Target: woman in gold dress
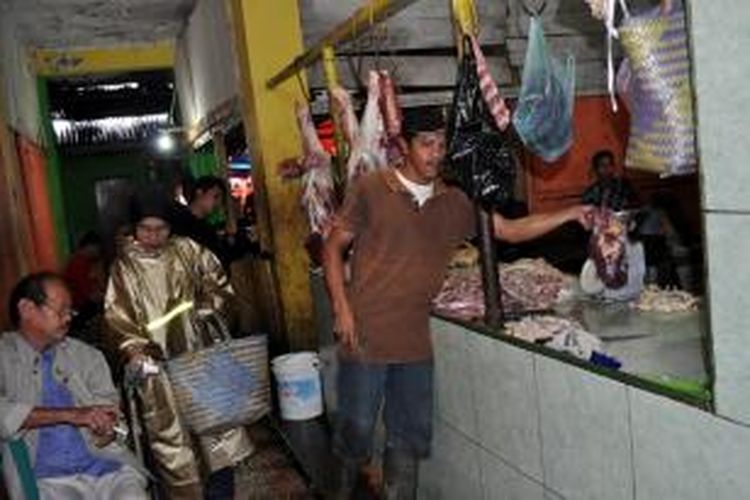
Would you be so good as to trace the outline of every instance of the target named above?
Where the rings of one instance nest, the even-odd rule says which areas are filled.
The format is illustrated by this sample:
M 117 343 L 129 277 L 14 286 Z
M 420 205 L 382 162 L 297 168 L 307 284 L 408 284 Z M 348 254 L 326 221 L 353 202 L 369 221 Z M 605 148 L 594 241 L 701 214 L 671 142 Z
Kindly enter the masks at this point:
M 144 198 L 133 204 L 134 238 L 127 242 L 113 264 L 105 298 L 106 340 L 128 373 L 137 374 L 136 393 L 140 401 L 142 421 L 163 490 L 169 499 L 200 499 L 204 494 L 200 471 L 204 470 L 210 473 L 205 493 L 207 498 L 232 498 L 233 480 L 233 467 L 251 453 L 252 446 L 244 429 L 236 428 L 216 435 L 191 436 L 180 420 L 172 387 L 165 372 L 148 368 L 158 366 L 156 362 L 198 349 L 206 343 L 201 318 L 208 314 L 226 315 L 234 293 L 219 261 L 211 252 L 189 239 L 170 236 L 167 201 L 157 197 Z

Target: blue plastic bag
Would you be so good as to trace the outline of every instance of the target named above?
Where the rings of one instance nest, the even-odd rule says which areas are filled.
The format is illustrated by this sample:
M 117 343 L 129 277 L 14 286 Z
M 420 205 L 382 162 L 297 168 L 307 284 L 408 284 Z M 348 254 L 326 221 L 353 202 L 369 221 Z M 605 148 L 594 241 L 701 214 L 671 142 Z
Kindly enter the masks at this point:
M 571 147 L 573 140 L 573 110 L 575 95 L 575 61 L 572 55 L 568 56 L 564 67 L 549 54 L 540 20 L 536 17 L 531 17 L 528 44 L 522 76 L 522 84 L 516 109 L 513 119 L 514 127 L 527 148 L 547 162 L 551 162 L 562 156 Z

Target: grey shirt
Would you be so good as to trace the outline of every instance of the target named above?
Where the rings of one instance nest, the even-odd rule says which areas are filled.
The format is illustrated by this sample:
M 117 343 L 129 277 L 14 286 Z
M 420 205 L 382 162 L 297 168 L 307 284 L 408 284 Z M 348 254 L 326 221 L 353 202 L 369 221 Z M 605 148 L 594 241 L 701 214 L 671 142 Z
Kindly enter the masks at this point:
M 0 445 L 2 443 L 3 463 L 10 463 L 11 458 L 7 444 L 10 440 L 21 439 L 25 442 L 33 465 L 36 455 L 38 431 L 21 429 L 22 424 L 34 407 L 39 406 L 42 396 L 42 374 L 40 368 L 41 354 L 34 349 L 19 332 L 7 332 L 0 335 Z M 50 348 L 56 350 L 53 368 L 53 374 L 58 381 L 66 385 L 74 397 L 76 406 L 119 404 L 119 394 L 112 381 L 110 371 L 103 355 L 97 350 L 76 339 L 67 338 Z M 142 470 L 128 450 L 114 442 L 103 448 L 95 447 L 90 432 L 81 430 L 88 447 L 95 456 L 117 460 L 134 466 Z M 12 467 L 3 467 L 6 483 L 12 488 L 18 484 Z

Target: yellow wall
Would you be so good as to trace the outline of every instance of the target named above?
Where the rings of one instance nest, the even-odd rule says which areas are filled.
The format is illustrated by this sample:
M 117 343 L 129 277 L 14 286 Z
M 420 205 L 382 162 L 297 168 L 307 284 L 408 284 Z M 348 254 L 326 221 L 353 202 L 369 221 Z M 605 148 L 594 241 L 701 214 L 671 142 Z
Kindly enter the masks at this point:
M 105 49 L 77 49 L 65 50 L 37 49 L 32 52 L 32 59 L 37 75 L 45 77 L 81 75 L 101 73 L 136 71 L 170 68 L 174 66 L 174 47 L 172 42 L 166 42 Z
M 312 299 L 309 286 L 308 259 L 303 246 L 308 231 L 299 200 L 299 186 L 282 180 L 277 173 L 277 165 L 285 159 L 301 154 L 301 144 L 295 117 L 295 102 L 305 100 L 298 80 L 294 78 L 271 90 L 266 87 L 267 80 L 303 51 L 298 5 L 296 1 L 286 0 L 276 2 L 251 0 L 231 0 L 232 21 L 234 25 L 236 51 L 240 68 L 245 123 L 259 190 L 257 194 L 262 245 L 274 253 L 276 278 L 282 302 L 287 339 L 293 349 L 311 348 L 317 345 L 314 328 Z

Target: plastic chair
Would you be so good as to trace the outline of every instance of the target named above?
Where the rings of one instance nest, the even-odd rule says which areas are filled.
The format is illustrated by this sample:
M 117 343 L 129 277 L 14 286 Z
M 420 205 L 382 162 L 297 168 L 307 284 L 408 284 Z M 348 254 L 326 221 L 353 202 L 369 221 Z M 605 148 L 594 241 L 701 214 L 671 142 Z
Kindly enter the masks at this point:
M 9 447 L 12 463 L 6 464 L 2 462 L 2 457 L 0 454 L 0 470 L 5 467 L 15 467 L 18 476 L 22 487 L 22 491 L 26 500 L 39 500 L 40 496 L 26 443 L 20 439 L 14 439 L 3 444 Z

